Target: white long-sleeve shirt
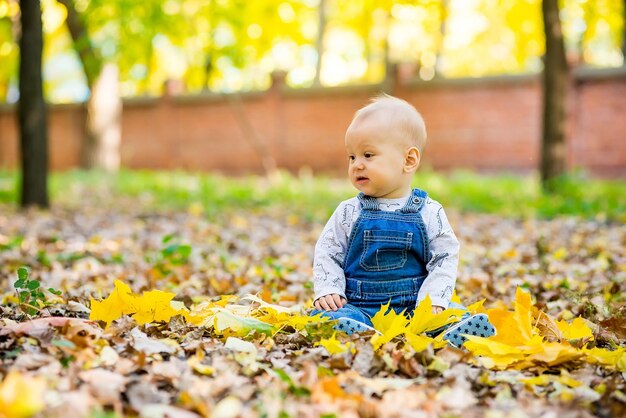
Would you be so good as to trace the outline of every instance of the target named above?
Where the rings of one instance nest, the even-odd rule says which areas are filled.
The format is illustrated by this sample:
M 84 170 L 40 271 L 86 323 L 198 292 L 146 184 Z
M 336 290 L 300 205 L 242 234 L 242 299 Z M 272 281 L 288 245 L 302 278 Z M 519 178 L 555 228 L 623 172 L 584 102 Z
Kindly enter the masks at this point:
M 430 253 L 428 257 L 426 267 L 428 274 L 421 287 L 418 294 L 417 303 L 429 295 L 433 305 L 447 308 L 455 286 L 459 256 L 459 242 L 451 227 L 441 204 L 428 197 L 425 202 L 420 212 L 427 231 Z M 315 300 L 323 296 L 336 293 L 345 298 L 346 280 L 342 266 L 348 249 L 348 241 L 353 227 L 361 211 L 358 198 L 354 197 L 339 204 L 335 211 L 328 221 L 316 245 L 313 266 Z M 410 196 L 397 199 L 378 199 L 380 211 L 394 211 L 403 207 Z

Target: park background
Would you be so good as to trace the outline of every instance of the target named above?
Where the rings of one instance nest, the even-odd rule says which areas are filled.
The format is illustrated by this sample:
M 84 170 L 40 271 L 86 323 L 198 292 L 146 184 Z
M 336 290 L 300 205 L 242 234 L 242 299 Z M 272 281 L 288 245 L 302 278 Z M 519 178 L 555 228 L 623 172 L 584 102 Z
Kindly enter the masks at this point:
M 304 0 L 266 1 L 0 0 L 0 417 L 116 417 L 129 416 L 222 417 L 447 416 L 482 417 L 626 416 L 626 219 L 624 115 L 626 110 L 625 11 L 623 0 L 438 0 L 384 1 Z M 347 335 L 308 313 L 313 305 L 312 262 L 314 248 L 326 220 L 340 201 L 356 194 L 345 175 L 343 133 L 354 111 L 383 91 L 407 99 L 424 113 L 430 139 L 414 184 L 442 203 L 461 245 L 456 295 L 473 313 L 486 313 L 499 331 L 493 338 L 473 338 L 460 350 L 423 334 L 456 317 L 451 309 L 434 318 L 425 300 L 412 318 L 380 312 L 373 322 L 381 334 Z
M 345 169 L 343 134 L 353 113 L 377 93 L 386 92 L 408 100 L 423 113 L 430 134 L 422 167 L 437 170 L 469 169 L 484 172 L 531 173 L 539 168 L 542 136 L 542 78 L 544 38 L 540 1 L 331 1 L 177 1 L 117 2 L 44 0 L 43 5 L 44 55 L 44 92 L 49 105 L 49 166 L 54 172 L 83 167 L 205 171 L 242 175 L 284 169 L 296 173 L 305 168 L 319 174 L 341 175 Z M 626 177 L 626 68 L 624 64 L 624 3 L 618 0 L 561 1 L 561 16 L 568 67 L 566 105 L 565 154 L 567 169 L 604 177 Z M 0 169 L 13 170 L 19 166 L 19 134 L 16 115 L 18 52 L 17 39 L 18 1 L 0 1 L 0 136 Z

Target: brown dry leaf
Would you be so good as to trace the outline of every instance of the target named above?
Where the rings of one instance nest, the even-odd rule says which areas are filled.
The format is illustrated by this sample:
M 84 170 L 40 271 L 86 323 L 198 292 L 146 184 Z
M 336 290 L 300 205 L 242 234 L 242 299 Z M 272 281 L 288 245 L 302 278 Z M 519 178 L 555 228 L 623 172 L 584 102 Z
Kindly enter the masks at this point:
M 602 327 L 610 332 L 614 333 L 617 337 L 623 340 L 626 339 L 626 315 L 621 317 L 613 317 L 600 321 L 599 323 Z
M 541 335 L 549 342 L 560 342 L 563 340 L 563 336 L 556 323 L 550 316 L 539 310 L 535 308 L 533 311 L 533 316 L 535 320 L 535 325 L 539 331 L 540 335 Z
M 125 389 L 127 381 L 127 378 L 117 373 L 102 369 L 93 369 L 80 372 L 78 375 L 79 379 L 84 382 L 90 394 L 96 398 L 101 404 L 109 405 L 121 402 L 120 395 Z
M 46 413 L 47 416 L 56 418 L 83 417 L 87 416 L 100 405 L 97 399 L 94 398 L 88 391 L 84 389 L 58 393 L 58 399 L 51 405 L 47 408 Z

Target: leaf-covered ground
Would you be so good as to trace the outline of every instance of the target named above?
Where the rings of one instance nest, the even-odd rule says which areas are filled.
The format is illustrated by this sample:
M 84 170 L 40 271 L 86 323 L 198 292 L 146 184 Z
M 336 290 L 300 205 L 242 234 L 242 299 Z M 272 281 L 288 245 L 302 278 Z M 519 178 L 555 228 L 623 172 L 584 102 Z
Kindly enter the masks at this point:
M 143 416 L 147 417 L 326 416 L 404 417 L 457 416 L 523 417 L 626 416 L 626 225 L 558 217 L 550 221 L 506 219 L 492 215 L 448 214 L 463 245 L 457 290 L 460 301 L 499 320 L 499 341 L 475 341 L 471 351 L 416 341 L 409 333 L 386 334 L 390 342 L 375 344 L 376 335 L 334 335 L 330 324 L 306 320 L 311 303 L 311 257 L 322 222 L 309 222 L 283 211 L 255 210 L 225 213 L 207 218 L 197 206 L 181 212 L 143 212 L 139 201 L 129 200 L 122 203 L 77 209 L 18 212 L 11 206 L 0 206 L 0 290 L 4 298 L 0 311 L 0 416 L 21 417 Z M 89 321 L 93 301 L 114 300 L 119 312 L 108 310 L 109 320 Z M 30 277 L 14 289 L 19 267 L 30 267 Z M 133 295 L 113 293 L 115 281 L 130 286 Z M 30 298 L 19 301 L 18 294 L 30 282 L 35 282 Z M 175 295 L 172 305 L 161 301 L 170 294 Z M 522 298 L 530 293 L 533 306 Z

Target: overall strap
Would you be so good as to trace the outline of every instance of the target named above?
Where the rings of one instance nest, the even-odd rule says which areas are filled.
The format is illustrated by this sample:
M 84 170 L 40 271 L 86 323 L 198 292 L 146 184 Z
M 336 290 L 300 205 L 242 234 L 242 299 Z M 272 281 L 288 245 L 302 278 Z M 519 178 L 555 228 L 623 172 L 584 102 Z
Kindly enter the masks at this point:
M 400 209 L 400 212 L 405 213 L 415 213 L 419 212 L 427 200 L 428 194 L 424 191 L 420 189 L 414 188 L 411 196 L 404 207 Z
M 372 211 L 378 211 L 380 210 L 378 201 L 376 198 L 369 196 L 365 195 L 362 191 L 358 195 L 358 199 L 361 206 L 361 209 L 365 211 L 367 210 Z

